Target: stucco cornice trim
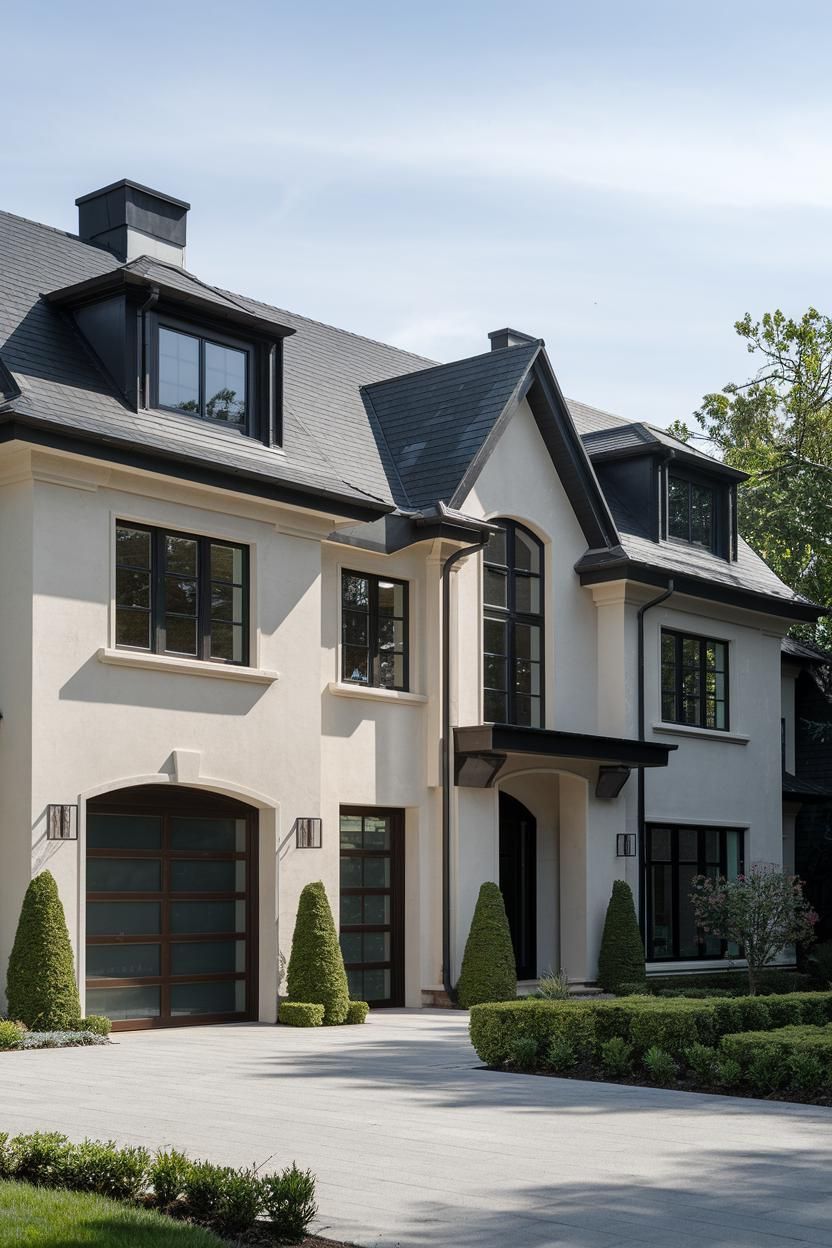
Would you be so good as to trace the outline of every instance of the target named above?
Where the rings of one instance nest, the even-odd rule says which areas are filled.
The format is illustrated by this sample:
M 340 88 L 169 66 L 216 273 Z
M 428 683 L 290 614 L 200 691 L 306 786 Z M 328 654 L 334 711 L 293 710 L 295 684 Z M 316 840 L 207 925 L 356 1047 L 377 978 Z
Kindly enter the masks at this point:
M 330 682 L 327 687 L 329 692 L 335 696 L 406 705 L 425 705 L 429 700 L 426 695 L 403 691 L 372 687 L 336 682 Z
M 168 656 L 135 652 L 102 647 L 97 652 L 98 661 L 108 665 L 169 673 L 188 674 L 203 677 L 264 685 L 271 685 L 279 679 L 279 673 L 270 670 L 222 664 L 209 663 L 201 660 L 182 659 Z
M 676 735 L 719 743 L 724 742 L 742 745 L 747 745 L 750 740 L 750 735 L 716 729 L 701 728 L 690 725 L 680 725 L 661 722 L 652 724 L 653 731 L 659 734 Z

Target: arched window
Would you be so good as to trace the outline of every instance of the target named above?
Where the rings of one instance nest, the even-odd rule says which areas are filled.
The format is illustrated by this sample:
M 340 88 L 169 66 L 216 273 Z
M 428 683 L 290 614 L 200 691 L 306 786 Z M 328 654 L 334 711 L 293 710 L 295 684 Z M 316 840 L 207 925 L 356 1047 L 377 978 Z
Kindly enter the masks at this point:
M 544 720 L 543 693 L 544 602 L 543 595 L 543 545 L 530 531 L 512 520 L 498 520 L 502 530 L 491 537 L 484 551 L 484 717 L 485 721 L 543 728 Z

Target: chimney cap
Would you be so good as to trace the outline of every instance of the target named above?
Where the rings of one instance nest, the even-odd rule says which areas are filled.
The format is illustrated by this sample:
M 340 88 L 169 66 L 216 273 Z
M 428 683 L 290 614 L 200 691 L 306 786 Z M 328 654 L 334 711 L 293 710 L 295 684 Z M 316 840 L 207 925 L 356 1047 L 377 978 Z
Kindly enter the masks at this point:
M 539 338 L 508 327 L 489 332 L 488 337 L 491 343 L 491 351 L 524 344 L 543 342 Z
M 75 205 L 79 206 L 110 192 L 124 187 L 136 190 L 164 201 L 186 211 L 190 210 L 191 204 L 163 192 L 154 189 L 127 178 L 123 178 L 96 190 L 75 199 Z

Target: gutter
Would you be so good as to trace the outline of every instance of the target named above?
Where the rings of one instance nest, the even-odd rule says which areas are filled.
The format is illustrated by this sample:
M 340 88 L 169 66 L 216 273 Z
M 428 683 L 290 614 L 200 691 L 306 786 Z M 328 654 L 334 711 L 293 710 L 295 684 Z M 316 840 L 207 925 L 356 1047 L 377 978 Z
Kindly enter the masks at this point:
M 457 562 L 468 555 L 478 554 L 485 546 L 496 526 L 488 525 L 477 543 L 457 549 L 444 562 L 441 573 L 442 589 L 442 756 L 441 764 L 442 782 L 442 939 L 443 987 L 450 1000 L 453 989 L 451 978 L 451 958 L 450 915 L 451 899 L 450 882 L 451 848 L 450 838 L 452 777 L 451 772 L 452 754 L 450 677 L 451 673 L 450 650 L 450 573 Z
M 667 600 L 675 591 L 674 579 L 670 578 L 664 591 L 656 597 L 643 604 L 639 609 L 637 615 L 638 697 L 638 739 L 640 743 L 646 741 L 644 673 L 645 669 L 644 654 L 644 617 L 649 610 Z M 639 767 L 637 773 L 637 813 L 639 872 L 639 918 L 642 935 L 645 930 L 645 782 L 644 767 Z

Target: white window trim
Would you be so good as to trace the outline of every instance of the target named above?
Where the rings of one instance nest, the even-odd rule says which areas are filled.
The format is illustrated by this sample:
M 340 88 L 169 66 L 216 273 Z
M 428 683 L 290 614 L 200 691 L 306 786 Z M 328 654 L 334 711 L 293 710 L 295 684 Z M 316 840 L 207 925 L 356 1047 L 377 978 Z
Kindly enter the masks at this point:
M 266 685 L 270 685 L 279 680 L 279 673 L 270 670 L 225 663 L 214 663 L 199 659 L 183 658 L 118 648 L 101 647 L 97 652 L 98 661 L 107 665 L 170 673 L 189 674 L 211 678 Z
M 750 735 L 717 729 L 712 729 L 661 721 L 652 724 L 652 728 L 655 733 L 682 736 L 690 738 L 717 742 L 722 741 L 746 746 L 750 740 Z
M 334 681 L 327 684 L 328 691 L 335 696 L 363 699 L 408 705 L 422 705 L 428 702 L 427 695 L 407 691 L 395 690 L 382 687 L 367 686 L 356 683 Z

